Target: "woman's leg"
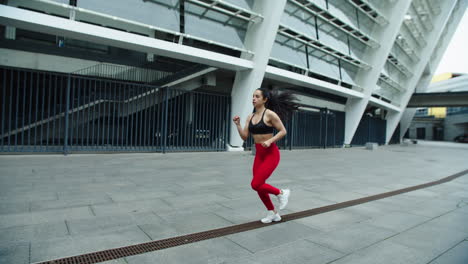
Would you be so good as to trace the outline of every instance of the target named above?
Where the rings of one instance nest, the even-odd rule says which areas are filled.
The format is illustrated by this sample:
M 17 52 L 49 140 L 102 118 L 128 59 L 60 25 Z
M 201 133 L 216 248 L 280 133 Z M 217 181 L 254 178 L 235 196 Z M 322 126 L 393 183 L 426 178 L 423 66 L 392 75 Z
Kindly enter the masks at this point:
M 274 206 L 270 198 L 269 194 L 279 195 L 281 192 L 281 190 L 275 187 L 265 183 L 266 181 L 271 175 L 279 163 L 280 157 L 279 151 L 276 144 L 272 144 L 269 148 L 265 148 L 257 145 L 257 150 L 253 168 L 253 179 L 251 185 L 253 189 L 257 191 L 260 198 L 268 210 L 274 210 Z

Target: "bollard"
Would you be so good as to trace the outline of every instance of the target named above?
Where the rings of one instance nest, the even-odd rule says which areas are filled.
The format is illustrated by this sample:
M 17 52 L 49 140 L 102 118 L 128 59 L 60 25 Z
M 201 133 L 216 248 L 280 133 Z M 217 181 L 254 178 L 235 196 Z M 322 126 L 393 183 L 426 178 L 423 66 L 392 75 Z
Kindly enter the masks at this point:
M 378 143 L 377 143 L 370 142 L 366 143 L 366 149 L 370 150 L 374 150 L 377 149 L 378 145 Z

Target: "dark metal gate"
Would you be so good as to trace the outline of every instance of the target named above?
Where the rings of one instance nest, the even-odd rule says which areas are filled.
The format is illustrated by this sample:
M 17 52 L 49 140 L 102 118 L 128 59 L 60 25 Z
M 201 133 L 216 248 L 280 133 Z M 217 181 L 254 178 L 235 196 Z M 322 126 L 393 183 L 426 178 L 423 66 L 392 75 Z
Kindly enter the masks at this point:
M 364 145 L 368 142 L 372 142 L 377 143 L 382 145 L 385 144 L 386 136 L 386 120 L 377 117 L 373 117 L 365 115 L 361 120 L 356 131 L 352 141 L 350 145 Z
M 322 148 L 339 147 L 343 146 L 344 140 L 344 135 L 345 113 L 337 111 L 332 111 L 328 109 L 318 109 L 314 111 L 304 111 L 306 110 L 297 111 L 293 114 L 292 119 L 285 123 L 285 127 L 288 132 L 286 136 L 276 143 L 281 149 L 295 149 L 318 148 Z M 250 135 L 246 142 L 245 147 L 250 150 L 253 145 L 253 139 Z
M 1 99 L 1 117 L 0 152 L 61 152 L 66 153 L 82 151 L 99 152 L 117 151 L 158 152 L 187 150 L 194 151 L 220 151 L 225 150 L 228 137 L 230 100 L 229 96 L 187 91 L 176 90 L 149 85 L 48 72 L 2 67 L 0 71 Z

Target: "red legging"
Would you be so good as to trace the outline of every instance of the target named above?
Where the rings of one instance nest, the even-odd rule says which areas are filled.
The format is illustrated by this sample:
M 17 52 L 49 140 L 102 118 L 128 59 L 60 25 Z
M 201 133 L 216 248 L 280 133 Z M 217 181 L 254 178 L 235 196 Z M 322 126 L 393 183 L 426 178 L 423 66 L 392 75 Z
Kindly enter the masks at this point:
M 265 148 L 260 144 L 255 144 L 256 149 L 256 153 L 254 162 L 253 167 L 253 178 L 251 183 L 252 189 L 256 190 L 260 198 L 268 210 L 274 210 L 274 207 L 269 195 L 270 194 L 279 195 L 281 191 L 277 188 L 265 183 L 270 176 L 273 172 L 279 163 L 280 159 L 280 155 L 279 150 L 276 144 L 272 143 L 269 148 Z

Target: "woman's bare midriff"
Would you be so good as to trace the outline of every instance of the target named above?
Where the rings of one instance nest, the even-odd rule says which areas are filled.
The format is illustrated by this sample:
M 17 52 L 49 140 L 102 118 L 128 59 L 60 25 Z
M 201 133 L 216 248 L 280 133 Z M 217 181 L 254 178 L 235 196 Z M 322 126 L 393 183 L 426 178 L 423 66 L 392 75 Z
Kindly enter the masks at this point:
M 253 135 L 254 142 L 260 144 L 272 138 L 273 136 L 273 134 L 253 134 L 252 137 Z

